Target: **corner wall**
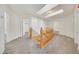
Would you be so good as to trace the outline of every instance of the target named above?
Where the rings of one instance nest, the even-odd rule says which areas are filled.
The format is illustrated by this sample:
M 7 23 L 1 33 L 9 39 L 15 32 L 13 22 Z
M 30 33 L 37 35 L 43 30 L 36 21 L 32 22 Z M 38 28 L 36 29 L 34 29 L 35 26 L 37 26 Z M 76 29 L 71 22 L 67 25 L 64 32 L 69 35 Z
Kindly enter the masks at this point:
M 54 30 L 58 32 L 60 34 L 68 36 L 72 38 L 74 38 L 74 32 L 73 27 L 74 29 L 74 22 L 73 24 L 74 17 L 73 19 L 74 15 L 73 14 L 65 17 L 63 17 L 59 19 L 55 19 L 49 20 L 48 19 L 47 24 L 53 28 L 54 28 Z

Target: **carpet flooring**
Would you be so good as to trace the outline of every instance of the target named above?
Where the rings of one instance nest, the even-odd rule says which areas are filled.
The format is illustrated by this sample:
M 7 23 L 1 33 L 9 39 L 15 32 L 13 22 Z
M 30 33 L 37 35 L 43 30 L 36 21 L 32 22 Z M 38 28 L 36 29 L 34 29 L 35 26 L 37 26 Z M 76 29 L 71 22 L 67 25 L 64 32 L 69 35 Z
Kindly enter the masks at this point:
M 29 40 L 31 39 L 24 37 L 26 36 L 20 37 L 8 43 L 6 43 L 6 47 L 5 52 L 7 54 L 72 54 L 76 53 L 74 54 L 78 53 L 77 46 L 78 45 L 74 43 L 74 39 L 71 38 L 66 36 L 57 34 L 58 35 L 54 35 L 56 36 L 52 39 L 55 39 L 51 41 L 45 48 L 41 49 L 37 43 L 33 40 Z

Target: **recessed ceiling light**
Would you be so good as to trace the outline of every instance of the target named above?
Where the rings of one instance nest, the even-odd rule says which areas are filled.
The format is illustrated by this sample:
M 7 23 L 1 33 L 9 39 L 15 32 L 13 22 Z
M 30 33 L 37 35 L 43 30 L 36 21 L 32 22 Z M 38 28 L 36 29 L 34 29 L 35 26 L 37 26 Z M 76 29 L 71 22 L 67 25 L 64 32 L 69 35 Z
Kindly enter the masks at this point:
M 50 14 L 54 11 L 51 10 L 45 13 Z
M 51 13 L 44 17 L 46 18 L 57 15 L 58 14 L 63 13 L 65 11 L 62 9 L 59 10 L 53 13 Z
M 42 14 L 55 7 L 59 5 L 57 4 L 48 4 L 46 5 L 41 9 L 36 13 L 40 15 Z

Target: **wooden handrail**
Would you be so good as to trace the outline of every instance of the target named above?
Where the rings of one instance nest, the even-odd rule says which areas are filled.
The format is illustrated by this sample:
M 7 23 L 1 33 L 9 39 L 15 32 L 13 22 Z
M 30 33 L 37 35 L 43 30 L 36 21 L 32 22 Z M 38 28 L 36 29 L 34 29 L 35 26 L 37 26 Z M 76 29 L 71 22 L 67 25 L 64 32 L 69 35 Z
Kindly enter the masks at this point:
M 51 41 L 54 36 L 54 33 L 52 31 L 48 32 L 46 30 L 46 33 L 43 33 L 42 31 L 42 37 L 40 41 L 40 48 L 44 48 L 47 44 L 49 41 L 50 43 L 50 39 Z M 50 35 L 50 36 L 49 37 L 49 35 Z M 43 39 L 43 37 L 44 37 L 44 38 Z

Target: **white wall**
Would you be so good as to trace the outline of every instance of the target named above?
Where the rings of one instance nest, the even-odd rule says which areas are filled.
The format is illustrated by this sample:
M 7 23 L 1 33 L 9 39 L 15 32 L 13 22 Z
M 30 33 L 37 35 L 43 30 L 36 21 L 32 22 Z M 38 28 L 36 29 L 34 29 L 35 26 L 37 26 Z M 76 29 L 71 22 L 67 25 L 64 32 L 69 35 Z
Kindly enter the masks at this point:
M 45 21 L 43 21 L 43 20 L 38 18 L 32 17 L 31 21 L 32 19 L 31 24 L 32 27 L 39 35 L 40 33 L 41 26 L 43 29 L 45 26 Z
M 40 33 L 41 26 L 43 29 L 45 26 L 45 21 L 36 17 L 28 17 L 30 18 L 23 19 L 23 34 L 24 36 L 25 32 L 28 32 L 30 27 L 32 27 L 33 31 L 33 35 L 41 34 Z
M 73 21 L 73 14 L 65 17 L 63 17 L 59 19 L 53 19 L 49 21 L 47 21 L 48 24 L 53 28 L 54 28 L 55 31 L 58 31 L 58 33 L 64 35 L 74 38 L 73 34 L 74 36 L 73 28 L 74 28 L 73 24 L 74 26 Z
M 4 32 L 4 16 L 1 15 L 3 13 L 0 12 L 0 32 Z
M 79 8 L 77 8 L 75 9 L 74 18 L 74 33 L 75 41 L 78 45 L 78 51 L 79 49 Z
M 0 7 L 0 54 L 3 53 L 5 45 L 5 43 L 4 40 L 5 42 L 4 37 L 4 16 Z
M 7 40 L 6 41 L 8 42 L 17 38 L 21 36 L 22 36 L 22 19 L 17 15 L 13 13 L 9 13 L 7 21 Z
M 7 38 L 6 38 L 6 42 L 10 42 L 12 40 L 16 39 L 17 38 L 19 37 L 22 36 L 22 23 L 21 22 L 22 22 L 22 18 L 10 9 L 8 5 L 0 5 L 0 9 L 2 9 L 3 10 L 3 12 L 6 12 L 6 15 L 4 15 L 4 19 L 5 21 L 1 20 L 1 23 L 0 24 L 2 24 L 5 28 L 4 29 L 5 34 L 6 34 Z M 2 23 L 2 21 L 4 22 Z M 4 25 L 3 25 L 4 24 Z M 2 29 L 2 28 L 1 29 Z
M 0 31 L 3 32 L 4 32 L 5 26 L 4 22 L 5 24 L 5 18 L 4 14 L 6 9 L 5 5 L 0 5 Z

